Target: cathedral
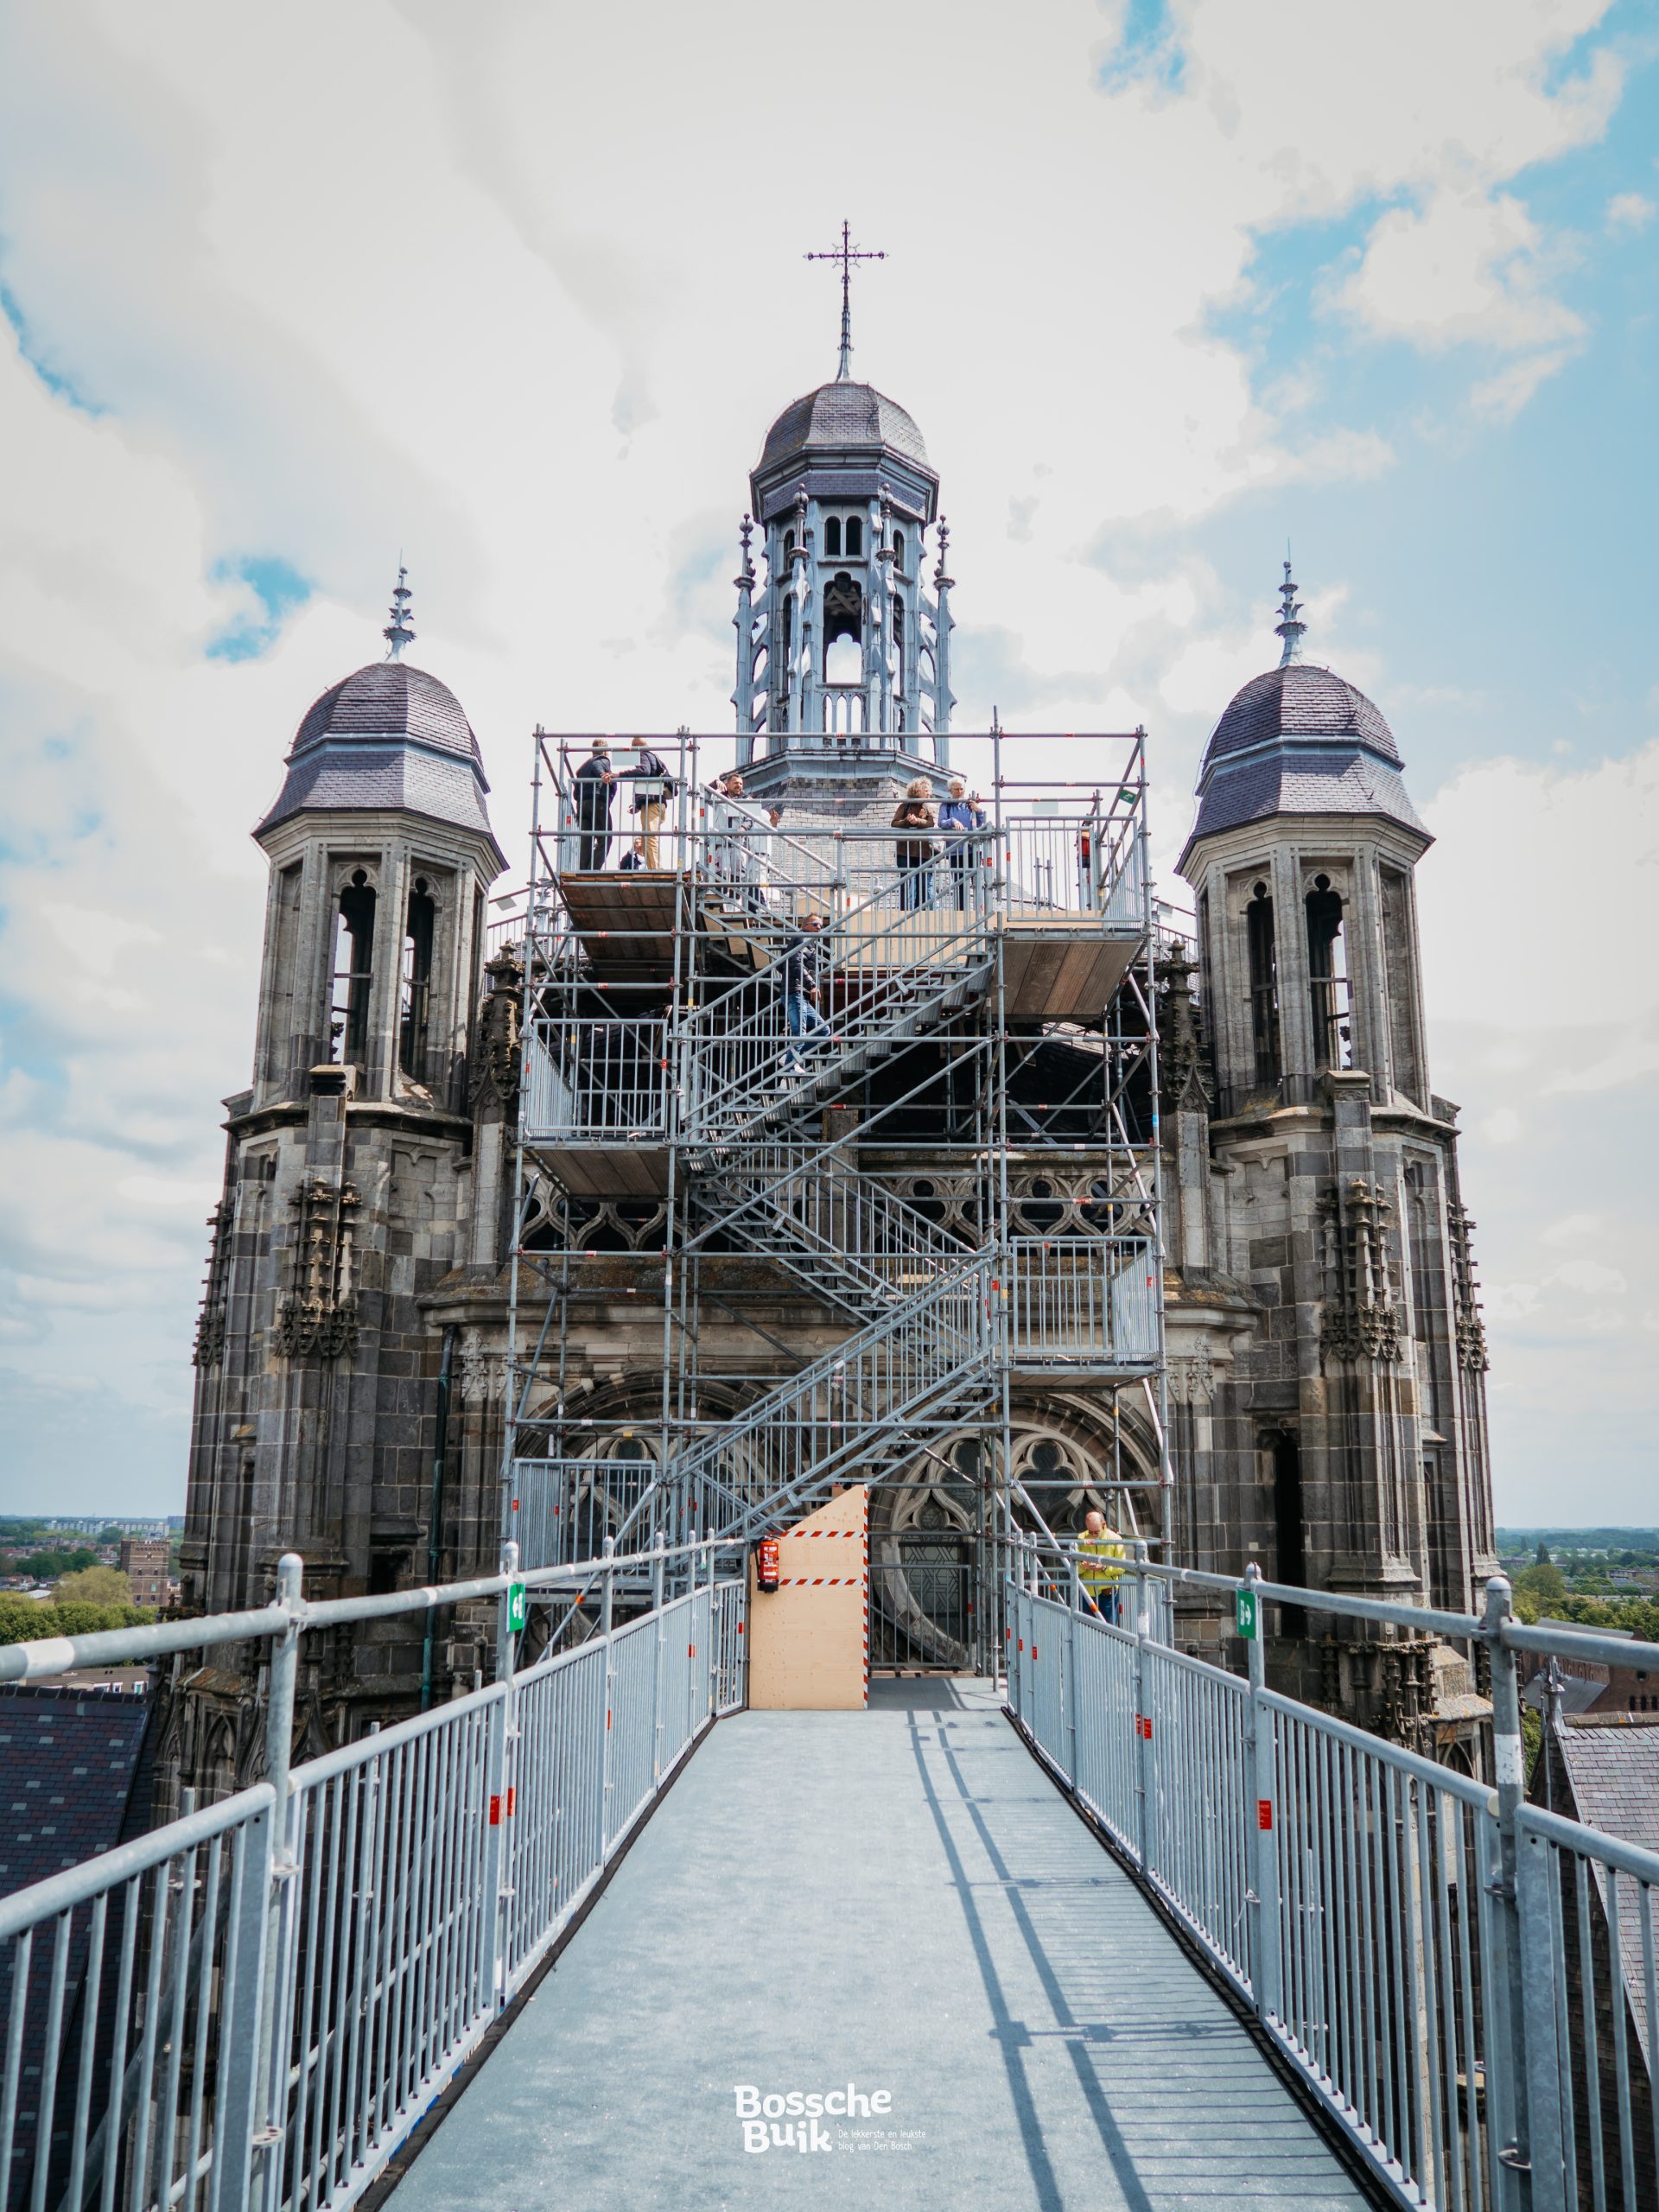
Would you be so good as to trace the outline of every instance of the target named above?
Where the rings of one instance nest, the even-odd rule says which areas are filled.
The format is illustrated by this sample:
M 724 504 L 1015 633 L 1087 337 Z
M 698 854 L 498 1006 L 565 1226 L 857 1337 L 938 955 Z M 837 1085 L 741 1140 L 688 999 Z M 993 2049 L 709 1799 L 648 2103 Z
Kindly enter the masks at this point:
M 509 1534 L 531 1565 L 702 1533 L 745 1543 L 852 1479 L 871 1484 L 872 1664 L 994 1667 L 1001 1535 L 1015 1526 L 1067 1539 L 1094 1505 L 1170 1563 L 1468 1610 L 1493 1566 L 1482 1338 L 1452 1107 L 1429 1087 L 1413 876 L 1428 845 L 1383 714 L 1341 676 L 1310 660 L 1287 565 L 1279 664 L 1221 703 L 1179 869 L 1192 895 L 1184 925 L 1147 879 L 1143 734 L 1060 741 L 958 735 L 982 794 L 952 768 L 951 582 L 938 477 L 913 417 L 851 372 L 846 253 L 839 373 L 776 417 L 751 474 L 737 580 L 735 737 L 537 736 L 537 826 L 529 897 L 491 906 L 507 863 L 490 825 L 483 750 L 455 695 L 411 661 L 411 600 L 401 572 L 381 658 L 343 677 L 303 712 L 257 837 L 270 867 L 252 1080 L 226 1100 L 226 1154 L 198 1333 L 182 1583 L 193 1611 L 261 1604 L 283 1550 L 302 1555 L 308 1596 L 344 1597 L 493 1572 Z M 1427 1638 L 1364 1637 L 1286 1606 L 1272 1614 L 1271 1677 L 1287 1690 L 1478 1771 L 1484 1702 L 1458 1653 Z M 492 1664 L 489 1623 L 461 1608 L 307 1638 L 299 1721 L 304 1757 L 446 1697 Z M 259 1767 L 262 1681 L 231 1651 L 166 1685 L 162 1790 L 231 1789 Z M 1184 1592 L 1162 1626 L 1184 1648 L 1237 1662 L 1230 1611 Z

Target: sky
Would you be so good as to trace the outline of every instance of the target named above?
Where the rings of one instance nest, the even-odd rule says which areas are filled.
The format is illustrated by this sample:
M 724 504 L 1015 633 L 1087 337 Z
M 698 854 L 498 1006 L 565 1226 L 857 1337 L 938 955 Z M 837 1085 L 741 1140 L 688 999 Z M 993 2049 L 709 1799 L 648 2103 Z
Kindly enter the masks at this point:
M 1463 1108 L 1463 1172 L 1488 1323 L 1497 1507 L 1503 1521 L 1655 1522 L 1655 1105 L 1659 1089 L 1659 657 L 1654 649 L 1659 23 L 1634 0 L 1115 1 L 685 7 L 665 0 L 287 0 L 279 10 L 200 0 L 0 10 L 0 1511 L 181 1510 L 195 1307 L 222 1160 L 222 1099 L 249 1079 L 265 868 L 249 836 L 308 702 L 380 652 L 399 556 L 415 588 L 416 662 L 457 691 L 484 746 L 497 834 L 523 874 L 531 728 L 730 728 L 736 527 L 767 423 L 835 368 L 836 276 L 803 257 L 852 230 L 888 256 L 856 281 L 854 366 L 918 418 L 951 519 L 958 728 L 1148 729 L 1162 887 L 1169 895 L 1205 738 L 1238 683 L 1276 661 L 1274 595 L 1287 540 L 1306 606 L 1307 649 L 1376 698 L 1437 842 L 1419 870 L 1433 1088 Z

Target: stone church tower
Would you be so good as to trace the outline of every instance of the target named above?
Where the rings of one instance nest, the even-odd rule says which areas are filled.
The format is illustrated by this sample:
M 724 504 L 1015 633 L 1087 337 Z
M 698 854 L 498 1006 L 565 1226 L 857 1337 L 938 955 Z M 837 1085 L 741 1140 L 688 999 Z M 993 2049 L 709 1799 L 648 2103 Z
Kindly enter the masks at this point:
M 1197 897 L 1196 939 L 1154 943 L 1147 878 L 1144 734 L 1013 741 L 1085 748 L 1082 784 L 998 783 L 971 865 L 936 852 L 930 887 L 894 880 L 893 798 L 918 777 L 941 793 L 950 769 L 951 609 L 938 481 L 913 418 L 849 372 L 846 321 L 840 374 L 776 417 L 752 474 L 738 584 L 735 758 L 746 793 L 715 795 L 690 734 L 653 741 L 674 758 L 664 866 L 639 868 L 623 815 L 596 862 L 559 827 L 538 843 L 526 912 L 489 925 L 488 891 L 501 870 L 478 743 L 454 694 L 403 658 L 413 636 L 401 576 L 381 661 L 336 683 L 303 716 L 258 839 L 271 868 L 252 1084 L 233 1097 L 199 1336 L 183 1571 L 187 1606 L 217 1611 L 264 1603 L 283 1550 L 302 1553 L 308 1596 L 352 1596 L 493 1571 L 510 1526 L 532 1563 L 750 1522 L 760 1481 L 871 1480 L 872 1663 L 982 1666 L 995 1651 L 1000 1534 L 1011 1518 L 1067 1534 L 1095 1504 L 1185 1564 L 1466 1607 L 1492 1560 L 1481 1333 L 1457 1177 L 1455 1111 L 1428 1090 L 1412 877 L 1427 844 L 1382 715 L 1333 672 L 1306 664 L 1287 578 L 1282 666 L 1246 685 L 1217 724 L 1181 867 Z M 298 1721 L 308 1752 L 416 1712 L 489 1662 L 488 1633 L 462 1611 L 441 1621 L 377 1623 L 306 1639 Z M 1480 1702 L 1443 1646 L 1338 1637 L 1287 1614 L 1273 1646 L 1276 1677 L 1352 1718 L 1472 1762 Z M 228 1654 L 167 1684 L 161 1791 L 224 1792 L 257 1772 L 262 1748 L 258 1658 Z M 837 1036 L 803 1082 L 791 1069 L 781 978 L 804 917 L 821 923 Z M 576 820 L 567 766 L 606 742 L 536 734 L 540 794 Z M 1181 1643 L 1237 1654 L 1203 1606 L 1180 1613 Z M 566 1547 L 537 1560 L 531 1526 L 537 1500 Z M 933 1311 L 962 1316 L 963 1356 L 944 1355 Z
M 1175 1555 L 1232 1573 L 1255 1560 L 1268 1578 L 1462 1611 L 1478 1609 L 1481 1581 L 1495 1569 L 1484 1380 L 1486 1362 L 1458 1172 L 1456 1109 L 1429 1088 L 1414 876 L 1431 841 L 1405 791 L 1399 750 L 1380 710 L 1340 675 L 1301 658 L 1303 629 L 1287 563 L 1280 666 L 1248 682 L 1220 716 L 1203 759 L 1197 817 L 1179 863 L 1195 899 L 1197 969 L 1181 948 L 1164 963 L 1162 1007 Z M 1471 1739 L 1470 1685 L 1445 1647 L 1337 1638 L 1319 1620 L 1287 1622 L 1278 1669 L 1299 1694 L 1430 1746 Z M 1216 1636 L 1225 1624 L 1195 1615 L 1188 1640 Z
M 361 668 L 315 702 L 294 736 L 280 792 L 255 832 L 270 865 L 252 1085 L 227 1100 L 227 1149 L 200 1328 L 182 1577 L 186 1606 L 215 1612 L 266 1603 L 282 1551 L 302 1552 L 308 1597 L 373 1593 L 429 1578 L 429 1503 L 437 1440 L 440 1342 L 420 1302 L 433 1284 L 470 1257 L 476 1164 L 469 1043 L 478 1020 L 487 890 L 505 863 L 489 826 L 480 749 L 459 702 L 442 683 L 400 658 L 413 637 L 401 574 L 383 662 Z M 260 1754 L 257 1683 L 221 1660 L 178 1684 L 168 1719 L 166 1771 L 209 1790 L 244 1781 Z M 309 1668 L 302 1700 L 315 1745 L 352 1737 L 355 1710 L 418 1697 L 423 1654 L 418 1633 L 391 1624 L 393 1634 L 345 1637 Z

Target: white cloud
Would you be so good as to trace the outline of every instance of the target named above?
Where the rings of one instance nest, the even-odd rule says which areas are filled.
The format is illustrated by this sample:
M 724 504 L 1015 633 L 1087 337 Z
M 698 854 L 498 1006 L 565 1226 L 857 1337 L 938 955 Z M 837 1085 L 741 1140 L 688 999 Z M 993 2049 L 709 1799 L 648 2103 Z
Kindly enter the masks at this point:
M 1610 232 L 1636 232 L 1646 228 L 1659 210 L 1653 200 L 1638 192 L 1626 192 L 1613 196 L 1607 204 L 1605 218 L 1605 226 Z
M 1335 303 L 1376 335 L 1404 337 L 1421 346 L 1438 348 L 1476 340 L 1505 352 L 1559 347 L 1583 333 L 1580 319 L 1544 291 L 1540 264 L 1542 234 L 1516 199 L 1442 187 L 1420 208 L 1395 208 L 1381 218 L 1370 233 L 1359 266 L 1338 293 Z
M 1580 1260 L 1565 1263 L 1554 1270 L 1552 1279 L 1571 1291 L 1588 1295 L 1604 1294 L 1622 1294 L 1627 1288 L 1626 1278 L 1621 1270 L 1592 1260 Z
M 1604 1235 L 1606 1224 L 1604 1215 L 1592 1212 L 1577 1212 L 1567 1216 L 1539 1231 L 1539 1241 L 1546 1245 L 1561 1247 L 1580 1244 Z
M 821 11 L 774 10 L 760 41 L 747 19 L 707 10 L 292 0 L 277 22 L 196 0 L 72 0 L 0 28 L 1 270 L 38 361 L 101 413 L 50 391 L 0 329 L 0 681 L 8 814 L 0 974 L 13 1014 L 0 1091 L 9 1153 L 0 1255 L 14 1274 L 0 1328 L 23 1335 L 10 1382 L 54 1462 L 65 1380 L 95 1375 L 176 1487 L 189 1335 L 226 1094 L 246 1080 L 264 869 L 247 837 L 308 699 L 378 649 L 378 608 L 400 545 L 412 565 L 420 659 L 455 685 L 486 747 L 498 833 L 520 866 L 527 738 L 533 723 L 728 727 L 734 526 L 766 420 L 832 364 L 834 280 L 799 257 L 841 211 L 778 188 L 779 158 L 833 180 L 856 227 L 893 256 L 860 285 L 856 366 L 915 407 L 943 474 L 963 575 L 963 664 L 1007 676 L 1050 726 L 1132 725 L 1155 702 L 1197 724 L 1274 652 L 1263 610 L 1250 618 L 1195 549 L 1189 526 L 1252 489 L 1360 482 L 1392 465 L 1387 438 L 1367 419 L 1304 425 L 1319 381 L 1216 334 L 1215 310 L 1253 301 L 1262 237 L 1394 202 L 1466 210 L 1461 267 L 1521 373 L 1577 338 L 1549 291 L 1556 248 L 1508 191 L 1516 175 L 1595 136 L 1618 94 L 1611 55 L 1557 81 L 1563 55 L 1604 13 L 1600 0 L 1413 0 L 1308 10 L 1288 45 L 1229 0 L 1192 0 L 1175 12 L 1184 71 L 1176 89 L 1096 73 L 1124 11 L 1071 0 L 1016 15 L 982 0 L 943 13 L 846 0 L 827 39 Z M 205 658 L 207 643 L 251 612 L 237 560 L 275 554 L 315 588 L 270 650 L 241 663 Z M 1349 276 L 1377 315 L 1410 315 L 1386 255 Z M 1339 580 L 1319 612 L 1321 644 L 1364 682 L 1368 661 L 1338 632 Z M 1154 763 L 1172 836 L 1186 810 L 1173 746 Z M 1102 563 L 1109 531 L 1145 537 L 1136 574 Z M 1457 259 L 1450 233 L 1389 249 Z M 1453 787 L 1446 850 L 1468 851 Z M 1441 322 L 1465 313 L 1447 277 Z

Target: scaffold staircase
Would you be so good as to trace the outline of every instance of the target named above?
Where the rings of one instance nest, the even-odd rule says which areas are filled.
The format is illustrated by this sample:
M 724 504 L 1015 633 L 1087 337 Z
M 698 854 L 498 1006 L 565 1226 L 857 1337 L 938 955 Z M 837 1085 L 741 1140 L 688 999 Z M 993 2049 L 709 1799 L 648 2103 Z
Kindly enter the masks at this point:
M 682 746 L 675 822 L 661 830 L 662 867 L 574 869 L 569 758 L 587 741 L 538 738 L 540 770 L 558 791 L 560 830 L 541 841 L 528 902 L 520 1155 L 582 1202 L 662 1204 L 665 1236 L 661 1436 L 650 1459 L 606 1459 L 602 1415 L 572 1408 L 556 1384 L 531 1408 L 530 1382 L 565 1372 L 541 1347 L 569 1328 L 569 1295 L 548 1295 L 537 1347 L 517 1363 L 506 1466 L 516 1534 L 528 1561 L 575 1560 L 601 1529 L 624 1554 L 692 1535 L 741 1542 L 820 1501 L 837 1480 L 880 1481 L 963 1427 L 1007 1433 L 1009 1380 L 1033 1375 L 1105 1383 L 1154 1376 L 1162 1363 L 1154 1165 L 1124 1117 L 1121 1067 L 1135 1059 L 1155 1082 L 1148 980 L 1141 979 L 1139 1034 L 1115 1033 L 1108 1007 L 1135 960 L 1149 961 L 1143 763 L 1138 734 L 1098 787 L 1058 785 L 997 809 L 997 821 L 908 873 L 887 829 L 810 817 L 790 836 L 753 807 L 717 805 Z M 1101 1092 L 1088 1123 L 1111 1197 L 1110 1228 L 1084 1237 L 1021 1234 L 1010 1211 L 1007 1152 L 1069 1123 L 1070 1091 L 1014 1121 L 1009 1083 L 1028 1083 L 1045 1025 L 1073 1025 L 1070 1081 Z M 842 1341 L 779 1376 L 780 1338 L 733 1390 L 721 1367 L 704 1369 L 700 1300 L 722 1306 L 721 1268 L 734 1259 L 757 1261 L 848 1332 Z M 954 1232 L 899 1192 L 868 1156 L 946 1155 L 972 1194 Z M 803 945 L 817 979 L 815 1014 L 791 1033 L 787 982 Z M 543 1258 L 529 1262 L 540 1282 L 575 1284 L 567 1249 L 563 1276 Z M 579 1503 L 608 1484 L 602 1516 Z

